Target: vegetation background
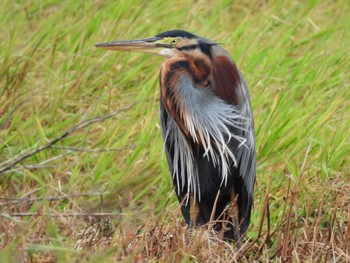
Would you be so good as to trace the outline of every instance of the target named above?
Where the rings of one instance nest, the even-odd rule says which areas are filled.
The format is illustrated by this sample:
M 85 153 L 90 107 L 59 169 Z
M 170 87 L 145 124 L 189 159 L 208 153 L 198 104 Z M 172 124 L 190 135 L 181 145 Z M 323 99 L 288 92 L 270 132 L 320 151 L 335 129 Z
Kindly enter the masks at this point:
M 346 1 L 317 0 L 307 1 L 228 1 L 102 1 L 17 1 L 1 0 L 0 8 L 0 262 L 111 262 L 119 260 L 130 261 L 196 261 L 219 262 L 240 260 L 253 261 L 350 261 L 350 128 L 350 3 Z M 170 29 L 183 29 L 219 42 L 227 49 L 243 73 L 250 88 L 257 134 L 258 171 L 251 227 L 239 253 L 235 247 L 202 230 L 195 233 L 187 247 L 184 242 L 186 230 L 172 187 L 164 154 L 158 117 L 159 92 L 158 73 L 163 58 L 149 55 L 111 52 L 95 49 L 93 44 L 112 40 L 148 37 Z M 270 227 L 266 224 L 269 211 Z

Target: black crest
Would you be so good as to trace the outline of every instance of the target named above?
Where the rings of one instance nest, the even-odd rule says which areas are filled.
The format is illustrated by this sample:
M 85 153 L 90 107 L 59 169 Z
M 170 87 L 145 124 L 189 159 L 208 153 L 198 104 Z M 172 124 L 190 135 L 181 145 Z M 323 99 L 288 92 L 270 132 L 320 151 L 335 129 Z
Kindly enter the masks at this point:
M 193 34 L 186 31 L 180 30 L 172 30 L 168 31 L 161 33 L 155 36 L 158 37 L 176 37 L 193 38 L 198 38 L 197 36 Z

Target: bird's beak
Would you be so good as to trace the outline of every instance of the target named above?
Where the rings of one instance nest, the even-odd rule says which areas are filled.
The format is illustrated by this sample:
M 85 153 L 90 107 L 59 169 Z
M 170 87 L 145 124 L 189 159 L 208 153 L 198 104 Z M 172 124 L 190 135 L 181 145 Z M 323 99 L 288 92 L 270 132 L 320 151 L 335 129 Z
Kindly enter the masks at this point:
M 95 45 L 96 48 L 107 49 L 105 50 L 126 51 L 136 51 L 145 53 L 149 53 L 153 54 L 162 55 L 161 53 L 164 48 L 171 48 L 173 47 L 169 44 L 160 43 L 163 38 L 159 37 L 151 37 L 153 38 L 149 38 L 134 40 L 125 40 L 109 42 L 101 43 Z

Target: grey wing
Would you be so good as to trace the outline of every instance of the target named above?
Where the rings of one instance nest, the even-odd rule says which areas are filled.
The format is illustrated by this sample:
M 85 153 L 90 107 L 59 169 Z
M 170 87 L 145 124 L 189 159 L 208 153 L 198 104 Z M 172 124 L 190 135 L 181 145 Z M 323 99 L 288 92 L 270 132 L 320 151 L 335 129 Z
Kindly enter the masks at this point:
M 241 74 L 241 79 L 242 81 L 240 86 L 242 94 L 243 100 L 241 111 L 246 119 L 243 136 L 246 140 L 244 146 L 238 147 L 236 154 L 237 161 L 240 163 L 239 167 L 239 171 L 240 175 L 244 178 L 244 183 L 249 193 L 253 193 L 256 175 L 256 156 L 255 137 L 255 133 L 254 122 L 250 100 L 249 92 L 245 80 Z
M 234 151 L 237 162 L 237 166 L 239 177 L 235 179 L 235 192 L 240 195 L 238 199 L 239 207 L 240 220 L 244 219 L 240 229 L 241 233 L 245 233 L 249 225 L 251 211 L 253 204 L 253 194 L 256 175 L 256 160 L 255 137 L 254 123 L 253 118 L 249 94 L 247 86 L 241 74 L 240 94 L 242 98 L 240 109 L 241 113 L 246 120 L 242 125 L 244 125 L 243 129 L 235 130 L 241 137 L 245 138 L 244 144 L 234 145 L 232 150 Z

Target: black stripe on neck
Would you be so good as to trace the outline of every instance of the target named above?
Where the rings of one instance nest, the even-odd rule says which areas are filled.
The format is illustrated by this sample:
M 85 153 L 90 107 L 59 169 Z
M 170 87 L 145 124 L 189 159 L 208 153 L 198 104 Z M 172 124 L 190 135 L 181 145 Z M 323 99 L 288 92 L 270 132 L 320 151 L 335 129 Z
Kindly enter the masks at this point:
M 188 50 L 194 50 L 198 48 L 199 46 L 198 44 L 195 44 L 191 45 L 184 46 L 177 48 L 177 49 L 181 51 Z

